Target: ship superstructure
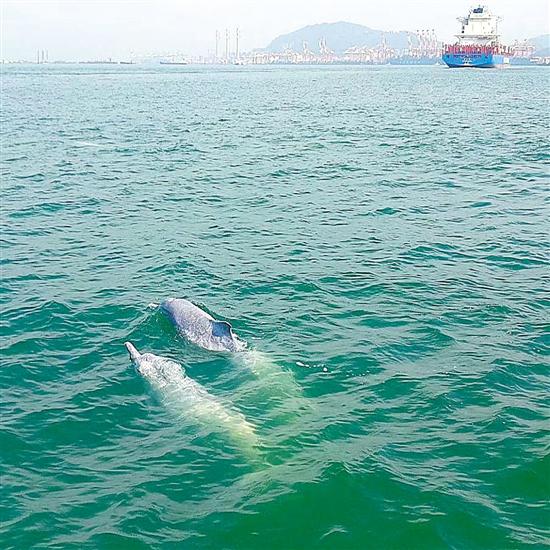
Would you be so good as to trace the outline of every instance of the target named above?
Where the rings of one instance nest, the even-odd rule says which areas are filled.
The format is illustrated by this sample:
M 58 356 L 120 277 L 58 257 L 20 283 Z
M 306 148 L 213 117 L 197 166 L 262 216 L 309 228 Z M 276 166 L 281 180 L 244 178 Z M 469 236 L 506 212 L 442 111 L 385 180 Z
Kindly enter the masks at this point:
M 493 68 L 509 64 L 510 50 L 501 44 L 498 29 L 499 18 L 491 13 L 487 6 L 481 5 L 470 10 L 469 14 L 465 17 L 457 19 L 461 25 L 460 33 L 456 35 L 457 39 L 456 43 L 444 46 L 443 60 L 449 67 L 454 68 L 472 67 L 483 68 Z

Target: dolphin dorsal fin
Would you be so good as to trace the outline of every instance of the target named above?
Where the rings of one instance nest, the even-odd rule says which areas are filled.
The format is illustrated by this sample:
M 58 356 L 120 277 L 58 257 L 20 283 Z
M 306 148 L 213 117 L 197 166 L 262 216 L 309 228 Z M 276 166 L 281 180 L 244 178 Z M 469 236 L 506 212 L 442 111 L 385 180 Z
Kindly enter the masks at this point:
M 232 329 L 231 325 L 227 322 L 223 321 L 212 321 L 212 332 L 213 336 L 218 337 L 227 337 L 232 338 Z

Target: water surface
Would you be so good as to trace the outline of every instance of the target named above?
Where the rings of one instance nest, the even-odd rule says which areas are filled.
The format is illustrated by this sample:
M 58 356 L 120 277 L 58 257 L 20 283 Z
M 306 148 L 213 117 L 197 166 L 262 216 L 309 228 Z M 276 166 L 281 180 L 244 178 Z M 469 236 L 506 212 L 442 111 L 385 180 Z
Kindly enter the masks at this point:
M 438 67 L 236 68 L 55 66 L 3 66 L 2 236 L 1 499 L 3 506 L 0 540 L 2 548 L 499 548 L 544 547 L 549 543 L 548 292 L 548 88 L 550 72 L 536 67 L 498 71 L 453 71 Z M 214 396 L 246 416 L 263 441 L 261 462 L 255 464 L 222 434 L 170 414 L 131 365 L 122 342 L 130 339 L 140 348 L 175 359 Z M 245 361 L 200 350 L 182 341 L 163 317 L 147 305 L 168 296 L 188 297 L 227 321 L 264 362 L 256 372 Z

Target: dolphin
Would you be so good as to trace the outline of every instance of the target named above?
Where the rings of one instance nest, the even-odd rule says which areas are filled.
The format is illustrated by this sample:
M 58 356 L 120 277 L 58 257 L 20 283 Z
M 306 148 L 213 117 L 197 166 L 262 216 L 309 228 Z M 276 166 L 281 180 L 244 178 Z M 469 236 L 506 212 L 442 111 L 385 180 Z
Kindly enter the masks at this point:
M 193 343 L 208 350 L 217 351 L 226 351 L 234 353 L 232 360 L 237 364 L 243 366 L 249 370 L 258 378 L 262 380 L 262 384 L 269 392 L 288 396 L 301 394 L 301 390 L 297 384 L 292 373 L 281 368 L 266 355 L 256 350 L 249 350 L 246 343 L 241 340 L 233 333 L 231 325 L 224 321 L 215 320 L 212 316 L 186 299 L 169 298 L 160 303 L 160 309 L 172 321 L 179 333 Z
M 247 346 L 233 333 L 231 325 L 227 322 L 215 320 L 211 315 L 189 301 L 184 299 L 168 298 L 160 304 L 161 311 L 165 313 L 181 334 L 193 343 L 210 351 L 223 351 L 234 352 L 241 351 Z
M 218 429 L 229 435 L 231 439 L 252 453 L 256 454 L 259 444 L 259 440 L 254 427 L 241 413 L 225 407 L 200 384 L 187 376 L 183 367 L 178 363 L 170 359 L 149 353 L 140 353 L 131 342 L 124 342 L 132 362 L 136 367 L 138 371 L 158 393 L 161 400 L 172 412 L 184 414 L 186 418 L 192 417 L 202 424 Z

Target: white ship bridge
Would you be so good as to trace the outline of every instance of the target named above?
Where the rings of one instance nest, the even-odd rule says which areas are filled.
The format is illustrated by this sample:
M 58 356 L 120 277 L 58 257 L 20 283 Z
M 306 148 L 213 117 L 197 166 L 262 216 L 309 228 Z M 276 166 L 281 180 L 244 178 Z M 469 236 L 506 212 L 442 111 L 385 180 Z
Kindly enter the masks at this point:
M 487 46 L 492 45 L 497 46 L 499 41 L 498 24 L 500 18 L 491 14 L 487 6 L 480 6 L 471 10 L 467 17 L 457 19 L 461 24 L 461 32 L 457 36 L 458 40 L 461 45 L 482 45 Z

